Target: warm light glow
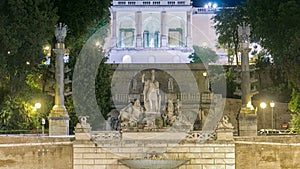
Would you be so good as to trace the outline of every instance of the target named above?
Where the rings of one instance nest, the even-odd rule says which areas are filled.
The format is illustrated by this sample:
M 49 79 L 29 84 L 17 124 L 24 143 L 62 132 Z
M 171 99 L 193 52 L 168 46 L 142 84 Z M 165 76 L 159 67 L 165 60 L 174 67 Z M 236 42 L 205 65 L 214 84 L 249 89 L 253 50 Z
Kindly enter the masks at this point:
M 41 108 L 41 103 L 35 103 L 35 108 L 37 109 Z
M 260 105 L 261 108 L 264 109 L 268 106 L 267 105 L 265 102 L 261 102 Z
M 204 6 L 205 9 L 208 9 L 208 5 L 206 3 Z
M 44 50 L 49 50 L 50 48 L 49 44 L 48 46 L 47 44 L 44 48 Z
M 254 108 L 252 104 L 251 105 L 251 101 L 250 100 L 247 104 L 247 108 L 249 108 L 253 110 Z
M 207 76 L 207 72 L 203 72 L 203 76 L 206 77 Z
M 270 107 L 273 107 L 271 108 L 275 107 L 275 104 L 272 100 L 270 103 Z
M 12 52 L 8 51 L 7 54 L 10 54 Z
M 98 47 L 100 46 L 100 42 L 98 40 L 96 43 L 97 48 Z
M 25 64 L 30 65 L 30 62 L 28 61 L 25 62 L 27 63 Z
M 46 56 L 51 56 L 51 46 L 47 44 L 48 45 L 44 45 L 43 48 L 44 54 L 48 55 Z

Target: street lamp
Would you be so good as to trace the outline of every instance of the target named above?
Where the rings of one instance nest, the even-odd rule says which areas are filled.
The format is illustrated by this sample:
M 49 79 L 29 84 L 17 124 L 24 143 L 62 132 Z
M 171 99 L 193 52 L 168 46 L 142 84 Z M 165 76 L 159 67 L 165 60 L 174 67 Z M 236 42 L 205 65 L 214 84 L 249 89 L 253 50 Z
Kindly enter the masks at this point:
M 38 109 L 42 108 L 41 107 L 41 103 L 37 102 L 39 103 L 35 103 L 36 115 L 36 133 L 38 137 Z
M 209 83 L 207 77 L 208 75 L 206 71 L 205 71 L 201 74 L 204 76 L 205 84 L 205 91 L 209 91 Z
M 271 110 L 272 122 L 272 130 L 274 127 L 274 110 L 273 110 L 275 106 L 275 104 L 272 100 L 270 103 Z
M 267 106 L 268 105 L 264 102 L 261 102 L 260 105 L 261 108 L 263 113 L 263 125 L 265 122 L 265 117 L 264 110 Z M 264 127 L 265 127 L 265 126 L 264 125 Z

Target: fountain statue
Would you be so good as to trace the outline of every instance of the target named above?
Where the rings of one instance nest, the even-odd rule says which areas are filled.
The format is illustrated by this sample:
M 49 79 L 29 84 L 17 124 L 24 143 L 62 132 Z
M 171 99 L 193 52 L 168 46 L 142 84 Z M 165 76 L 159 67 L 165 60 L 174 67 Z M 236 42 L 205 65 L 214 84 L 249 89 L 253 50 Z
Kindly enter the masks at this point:
M 193 125 L 189 121 L 181 111 L 180 108 L 181 104 L 179 99 L 173 98 L 171 97 L 167 98 L 167 102 L 163 104 L 163 108 L 161 108 L 162 103 L 161 102 L 160 84 L 155 78 L 155 70 L 151 70 L 151 78 L 147 80 L 145 78 L 145 73 L 142 74 L 141 81 L 143 85 L 142 96 L 141 98 L 134 98 L 133 102 L 130 102 L 127 106 L 123 107 L 120 111 L 116 110 L 112 110 L 108 115 L 109 119 L 107 123 L 111 126 L 108 127 L 113 130 L 133 131 L 140 130 L 151 131 L 164 128 L 162 127 L 175 126 L 178 128 L 181 126 L 185 126 L 185 130 L 189 130 L 189 126 Z M 134 82 L 136 88 L 138 82 Z M 169 85 L 170 81 L 167 81 L 168 85 Z
M 142 79 L 142 83 L 144 83 L 144 88 L 143 92 L 144 98 L 144 105 L 147 112 L 158 112 L 160 111 L 161 101 L 161 96 L 159 90 L 159 82 L 155 80 L 155 70 L 152 70 L 151 73 L 151 81 L 150 79 L 146 81 L 145 82 L 144 76 L 145 78 L 145 74 L 143 74 Z

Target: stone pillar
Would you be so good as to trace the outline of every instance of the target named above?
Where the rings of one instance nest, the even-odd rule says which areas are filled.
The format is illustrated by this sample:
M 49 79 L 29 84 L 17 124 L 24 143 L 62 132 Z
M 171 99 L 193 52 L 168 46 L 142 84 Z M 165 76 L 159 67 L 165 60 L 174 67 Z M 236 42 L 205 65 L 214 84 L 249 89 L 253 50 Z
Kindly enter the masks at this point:
M 257 134 L 257 118 L 256 111 L 253 107 L 251 103 L 251 96 L 252 98 L 251 87 L 250 75 L 249 64 L 249 51 L 250 53 L 249 45 L 250 27 L 244 23 L 243 24 L 243 25 L 238 27 L 238 32 L 240 43 L 239 45 L 241 53 L 241 66 L 242 76 L 241 89 L 242 107 L 239 114 L 238 118 L 239 134 L 241 136 L 256 136 Z
M 192 21 L 192 13 L 191 11 L 187 11 L 187 19 L 186 28 L 187 32 L 186 41 L 186 47 L 191 48 L 192 48 L 192 38 L 191 34 L 192 30 L 191 26 L 192 24 L 191 25 Z
M 238 116 L 238 131 L 239 136 L 257 136 L 257 118 L 256 109 L 252 109 L 247 107 L 242 107 Z
M 161 14 L 161 47 L 165 48 L 166 46 L 167 48 L 167 30 L 166 28 L 167 26 L 166 21 L 167 23 L 167 18 L 166 11 L 162 11 Z
M 111 41 L 112 44 L 111 44 L 113 48 L 116 47 L 117 47 L 117 43 L 116 32 L 117 34 L 116 26 L 117 28 L 116 23 L 116 11 L 112 11 L 111 9 L 111 25 L 112 23 L 111 28 L 112 43 Z
M 239 26 L 238 31 L 240 43 L 239 46 L 241 54 L 241 61 L 242 81 L 241 88 L 242 96 L 241 94 L 242 102 L 242 107 L 246 107 L 251 105 L 251 86 L 250 79 L 249 60 L 249 51 L 250 53 L 249 44 L 249 40 L 250 30 L 249 26 L 244 24 L 243 26 Z
M 64 38 L 65 40 L 67 30 L 67 26 L 61 23 L 56 26 L 55 33 L 55 34 L 57 41 L 54 51 L 56 55 L 55 62 L 55 78 L 56 82 L 55 87 L 55 104 L 51 111 L 49 115 L 49 135 L 51 136 L 62 135 L 68 135 L 69 133 L 69 116 L 64 104 L 64 63 L 63 58 L 66 51 L 64 43 Z
M 137 11 L 135 14 L 136 28 L 137 32 L 136 41 L 136 46 L 137 48 L 141 48 L 142 46 L 142 13 L 141 11 Z
M 243 47 L 243 48 L 241 51 L 241 63 L 242 77 L 241 90 L 242 94 L 241 99 L 242 97 L 242 105 L 243 107 L 247 107 L 247 105 L 252 105 L 251 102 L 251 87 L 250 78 L 249 61 L 249 54 L 250 50 L 248 47 L 246 48 Z M 242 46 L 249 46 L 248 45 L 248 43 L 242 43 Z

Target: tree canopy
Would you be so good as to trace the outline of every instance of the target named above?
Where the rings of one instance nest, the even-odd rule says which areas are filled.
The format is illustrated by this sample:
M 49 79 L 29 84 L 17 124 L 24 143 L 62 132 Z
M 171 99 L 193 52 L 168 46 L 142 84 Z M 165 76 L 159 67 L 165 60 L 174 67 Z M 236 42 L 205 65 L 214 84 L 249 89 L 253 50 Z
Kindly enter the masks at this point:
M 215 63 L 217 60 L 217 56 L 216 52 L 209 48 L 197 46 L 193 46 L 194 52 L 188 57 L 191 59 L 191 63 Z
M 70 59 L 69 68 L 73 69 L 78 55 L 82 47 L 90 36 L 101 26 L 107 22 L 109 12 L 107 11 L 110 4 L 110 0 L 80 0 L 76 1 L 66 0 L 57 0 L 53 1 L 49 0 L 2 0 L 0 4 L 0 44 L 1 48 L 0 53 L 0 106 L 1 126 L 5 125 L 4 129 L 9 129 L 9 126 L 16 126 L 11 121 L 20 121 L 19 129 L 31 129 L 36 125 L 34 119 L 36 111 L 32 108 L 35 102 L 43 100 L 40 116 L 47 117 L 53 105 L 53 98 L 48 95 L 44 89 L 46 80 L 53 80 L 53 74 L 50 73 L 47 67 L 39 67 L 44 59 L 45 55 L 43 47 L 48 44 L 53 49 L 56 41 L 54 35 L 54 27 L 58 22 L 62 22 L 68 25 L 68 34 L 65 42 L 67 47 L 70 52 Z M 76 124 L 77 120 L 73 107 L 72 98 L 68 96 L 65 103 L 71 118 L 70 129 Z M 51 60 L 53 61 L 55 57 L 51 52 Z M 72 77 L 72 71 L 68 76 Z
M 300 62 L 300 13 L 299 9 L 300 5 L 300 2 L 296 0 L 287 0 L 273 1 L 263 0 L 265 1 L 257 0 L 249 0 L 245 5 L 248 12 L 247 13 L 251 27 L 252 31 L 252 37 L 258 41 L 272 56 L 276 65 L 281 65 L 287 73 L 289 80 L 295 88 L 299 91 L 300 89 L 300 82 L 299 73 L 300 67 L 298 63 Z
M 229 58 L 231 55 L 235 56 L 237 65 L 239 64 L 238 57 L 238 49 L 239 41 L 238 30 L 238 26 L 242 24 L 243 21 L 245 21 L 244 16 L 244 10 L 245 9 L 240 6 L 236 7 L 238 8 L 224 8 L 222 9 L 212 18 L 214 22 L 214 27 L 218 36 L 218 43 L 219 47 L 226 49 L 227 49 Z
M 276 79 L 281 78 L 287 78 L 288 85 L 284 85 L 285 87 L 289 86 L 293 91 L 289 107 L 291 111 L 298 113 L 292 117 L 292 124 L 300 129 L 300 119 L 296 119 L 300 117 L 299 105 L 300 85 L 300 36 L 300 1 L 296 0 L 277 0 L 273 1 L 269 0 L 249 0 L 236 8 L 226 8 L 217 13 L 217 14 L 213 19 L 215 23 L 215 28 L 218 35 L 218 41 L 221 46 L 229 50 L 229 55 L 232 53 L 230 49 L 233 49 L 233 53 L 237 56 L 238 48 L 237 26 L 244 22 L 250 25 L 251 29 L 251 40 L 260 44 L 263 48 L 265 53 L 272 55 L 272 62 L 266 61 L 264 57 L 259 58 L 257 64 L 262 70 L 264 66 L 270 66 L 271 63 L 276 67 L 281 69 L 280 75 L 276 75 Z M 286 77 L 282 76 L 283 73 Z

